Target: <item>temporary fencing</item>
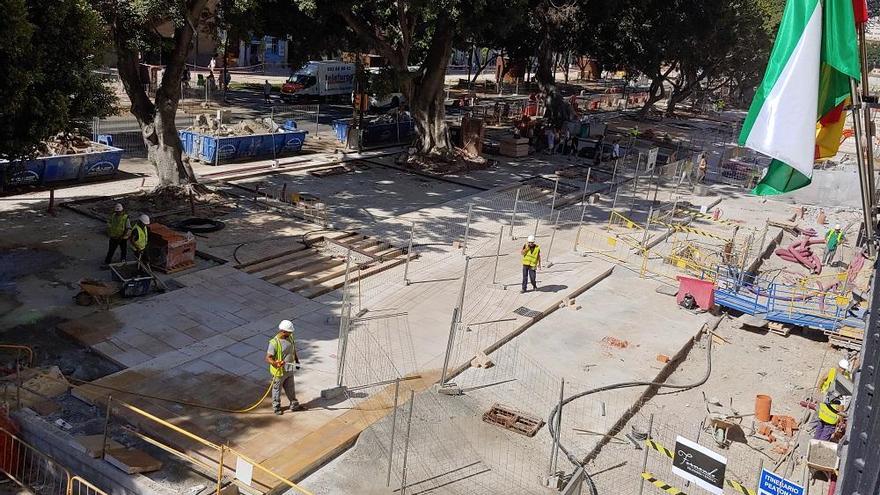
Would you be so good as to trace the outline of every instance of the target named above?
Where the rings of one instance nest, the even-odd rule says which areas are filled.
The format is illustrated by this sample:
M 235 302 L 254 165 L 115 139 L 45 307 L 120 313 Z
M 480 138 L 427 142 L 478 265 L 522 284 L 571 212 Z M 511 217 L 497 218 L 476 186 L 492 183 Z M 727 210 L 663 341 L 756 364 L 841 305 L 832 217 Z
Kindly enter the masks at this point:
M 29 492 L 44 495 L 107 495 L 107 493 L 80 477 L 71 475 L 70 471 L 49 456 L 5 428 L 0 427 L 0 471 L 21 487 Z

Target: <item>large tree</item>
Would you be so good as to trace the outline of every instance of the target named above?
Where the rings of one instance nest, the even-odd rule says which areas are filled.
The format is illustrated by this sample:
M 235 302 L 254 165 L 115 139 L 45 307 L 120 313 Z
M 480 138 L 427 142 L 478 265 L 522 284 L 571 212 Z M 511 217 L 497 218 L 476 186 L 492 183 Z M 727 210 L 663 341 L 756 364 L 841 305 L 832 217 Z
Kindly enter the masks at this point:
M 415 158 L 450 159 L 453 151 L 449 140 L 445 118 L 445 76 L 454 41 L 461 32 L 486 22 L 486 15 L 495 16 L 501 7 L 514 8 L 516 1 L 500 4 L 491 0 L 300 0 L 303 8 L 318 16 L 338 16 L 365 44 L 386 60 L 406 98 L 418 132 Z
M 113 111 L 114 96 L 97 72 L 103 37 L 100 19 L 92 8 L 82 0 L 0 0 L 0 10 L 4 16 L 0 26 L 0 65 L 4 73 L 0 80 L 0 158 L 12 160 L 38 154 L 41 142 L 60 132 L 76 131 L 94 117 L 106 116 Z
M 180 82 L 190 47 L 199 26 L 216 6 L 218 0 L 91 0 L 106 22 L 115 51 L 119 75 L 130 101 L 130 111 L 140 126 L 150 162 L 154 165 L 159 179 L 158 189 L 174 188 L 198 181 L 191 167 L 182 158 L 182 148 L 175 122 L 181 90 Z M 152 50 L 159 50 L 164 46 L 169 47 L 167 58 L 163 56 L 164 72 L 153 99 L 148 95 L 141 71 L 142 53 Z

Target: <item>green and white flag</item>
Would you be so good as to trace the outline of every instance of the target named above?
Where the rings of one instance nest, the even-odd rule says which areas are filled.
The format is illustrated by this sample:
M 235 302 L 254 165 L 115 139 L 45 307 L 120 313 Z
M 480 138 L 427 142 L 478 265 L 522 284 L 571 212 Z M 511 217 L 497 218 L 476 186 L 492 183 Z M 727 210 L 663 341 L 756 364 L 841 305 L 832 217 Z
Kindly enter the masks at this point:
M 852 0 L 788 0 L 762 83 L 758 87 L 740 136 L 739 143 L 773 158 L 767 172 L 753 192 L 759 195 L 782 194 L 810 184 L 815 158 L 833 156 L 836 152 L 845 119 L 845 107 L 849 102 L 851 78 L 859 78 L 859 59 Z

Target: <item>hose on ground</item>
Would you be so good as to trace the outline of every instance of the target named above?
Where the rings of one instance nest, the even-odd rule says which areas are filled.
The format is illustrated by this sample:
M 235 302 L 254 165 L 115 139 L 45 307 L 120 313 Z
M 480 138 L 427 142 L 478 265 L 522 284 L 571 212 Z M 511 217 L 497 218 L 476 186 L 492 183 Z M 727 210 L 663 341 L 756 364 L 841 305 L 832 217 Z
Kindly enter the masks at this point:
M 243 414 L 251 412 L 255 409 L 264 401 L 271 391 L 275 378 L 273 377 L 268 386 L 264 394 L 254 403 L 244 408 L 238 409 L 230 409 L 215 407 L 197 403 L 140 393 L 133 392 L 123 389 L 106 385 L 102 385 L 70 377 L 65 377 L 70 381 L 76 382 L 81 386 L 89 386 L 116 392 L 133 396 L 197 408 L 226 413 L 237 414 Z
M 561 403 L 553 407 L 547 420 L 548 428 L 552 440 L 557 443 L 560 450 L 574 466 L 584 468 L 583 463 L 579 460 L 558 440 L 559 432 L 555 431 L 554 423 L 560 407 L 580 398 L 598 393 L 614 390 L 643 386 L 684 390 L 695 388 L 706 383 L 711 375 L 712 365 L 711 353 L 712 349 L 712 340 L 711 336 L 712 330 L 707 330 L 709 335 L 706 353 L 707 367 L 705 375 L 695 383 L 682 385 L 668 384 L 660 382 L 636 381 L 616 383 L 580 392 L 563 399 Z M 589 474 L 584 469 L 585 479 L 589 487 L 591 495 L 599 495 L 596 486 Z

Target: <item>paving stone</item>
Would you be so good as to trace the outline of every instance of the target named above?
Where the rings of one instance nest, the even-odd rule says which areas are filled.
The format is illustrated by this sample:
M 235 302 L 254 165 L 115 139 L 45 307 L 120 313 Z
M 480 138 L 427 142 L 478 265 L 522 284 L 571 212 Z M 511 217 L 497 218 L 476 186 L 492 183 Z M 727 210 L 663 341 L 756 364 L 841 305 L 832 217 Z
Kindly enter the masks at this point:
M 84 435 L 76 436 L 69 440 L 69 445 L 74 449 L 87 455 L 92 458 L 100 458 L 103 452 L 105 439 L 103 434 L 98 434 L 94 435 Z M 124 448 L 124 446 L 111 438 L 106 438 L 106 446 L 108 450 Z
M 161 470 L 162 462 L 141 451 L 122 447 L 123 448 L 108 449 L 105 456 L 106 461 L 115 467 L 129 474 L 143 473 Z
M 224 349 L 228 353 L 240 358 L 243 358 L 249 354 L 251 354 L 257 350 L 256 348 L 252 346 L 242 342 L 237 342 L 229 346 Z

